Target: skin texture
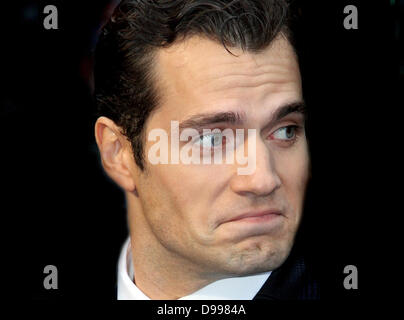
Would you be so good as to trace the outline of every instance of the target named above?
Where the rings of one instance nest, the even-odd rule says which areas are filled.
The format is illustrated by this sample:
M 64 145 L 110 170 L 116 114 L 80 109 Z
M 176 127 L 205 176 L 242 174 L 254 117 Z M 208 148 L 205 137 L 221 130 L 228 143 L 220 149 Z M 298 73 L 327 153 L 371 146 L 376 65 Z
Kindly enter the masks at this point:
M 148 118 L 145 129 L 146 135 L 153 129 L 160 128 L 170 134 L 170 120 L 183 121 L 196 114 L 223 111 L 237 112 L 245 116 L 245 122 L 241 125 L 222 123 L 207 128 L 256 129 L 256 171 L 250 175 L 237 175 L 237 169 L 241 164 L 164 164 L 152 165 L 146 161 L 146 169 L 143 173 L 135 164 L 129 143 L 120 130 L 111 120 L 104 117 L 98 119 L 95 130 L 104 168 L 109 175 L 126 193 L 128 208 L 128 216 L 136 284 L 151 299 L 175 299 L 191 293 L 216 280 L 228 277 L 247 275 L 276 269 L 285 261 L 291 249 L 301 218 L 305 192 L 309 173 L 309 155 L 304 129 L 297 131 L 294 140 L 283 139 L 281 128 L 292 125 L 304 127 L 304 119 L 301 113 L 292 113 L 268 126 L 274 112 L 284 104 L 302 101 L 301 80 L 296 56 L 288 41 L 280 36 L 268 48 L 257 54 L 245 52 L 235 48 L 230 49 L 236 56 L 230 55 L 220 43 L 194 36 L 169 48 L 159 50 L 156 59 L 155 71 L 158 76 L 158 86 L 163 94 L 161 104 Z M 268 222 L 261 222 L 253 218 L 229 222 L 225 221 L 247 212 L 260 212 L 274 208 L 281 213 Z M 145 141 L 145 156 L 155 142 Z

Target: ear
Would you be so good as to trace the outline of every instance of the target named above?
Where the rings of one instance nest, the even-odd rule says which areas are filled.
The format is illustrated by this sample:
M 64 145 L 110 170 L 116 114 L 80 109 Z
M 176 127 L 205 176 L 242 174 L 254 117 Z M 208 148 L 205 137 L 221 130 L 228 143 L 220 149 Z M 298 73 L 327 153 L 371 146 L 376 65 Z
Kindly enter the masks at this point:
M 130 192 L 134 192 L 136 188 L 134 174 L 131 170 L 133 167 L 133 158 L 130 143 L 127 139 L 121 132 L 120 128 L 110 119 L 106 117 L 101 117 L 97 119 L 95 126 L 95 138 L 100 152 L 102 164 L 104 169 L 110 178 L 126 191 Z

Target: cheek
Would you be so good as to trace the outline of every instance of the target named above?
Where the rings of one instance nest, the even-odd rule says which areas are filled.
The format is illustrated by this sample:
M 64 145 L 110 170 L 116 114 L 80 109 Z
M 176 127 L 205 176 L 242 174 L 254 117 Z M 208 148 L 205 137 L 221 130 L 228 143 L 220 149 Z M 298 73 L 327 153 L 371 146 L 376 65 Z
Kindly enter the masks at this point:
M 188 234 L 188 237 L 205 237 L 209 231 L 210 220 L 212 216 L 213 205 L 218 193 L 217 182 L 213 183 L 211 177 L 214 176 L 219 180 L 219 173 L 212 173 L 213 166 L 208 165 L 204 166 L 184 165 L 179 164 L 177 165 L 165 165 L 151 166 L 149 169 L 149 174 L 146 178 L 149 185 L 148 189 L 153 195 L 147 195 L 146 198 L 153 198 L 153 203 L 158 204 L 153 209 L 170 216 L 170 221 L 162 221 L 166 225 L 170 225 L 176 229 L 183 229 L 183 232 Z
M 144 179 L 142 194 L 143 204 L 148 208 L 147 213 L 157 217 L 158 216 L 165 216 L 171 218 L 166 220 L 166 224 L 170 224 L 174 221 L 179 219 L 182 220 L 185 218 L 182 213 L 182 209 L 187 206 L 188 201 L 190 197 L 190 191 L 187 185 L 189 179 L 186 179 L 178 172 L 166 165 L 149 165 L 147 169 L 147 174 Z

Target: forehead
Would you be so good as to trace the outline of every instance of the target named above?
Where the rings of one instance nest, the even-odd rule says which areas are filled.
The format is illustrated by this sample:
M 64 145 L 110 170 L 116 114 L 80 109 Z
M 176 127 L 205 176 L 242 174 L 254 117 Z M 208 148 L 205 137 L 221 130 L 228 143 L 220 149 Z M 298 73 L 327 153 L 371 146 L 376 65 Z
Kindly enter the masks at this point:
M 156 67 L 157 79 L 162 95 L 162 103 L 158 112 L 173 119 L 180 120 L 190 114 L 198 112 L 238 111 L 250 113 L 263 105 L 268 107 L 295 100 L 301 99 L 301 84 L 298 64 L 293 48 L 285 38 L 279 37 L 272 42 L 270 46 L 259 53 L 244 52 L 240 49 L 234 48 L 229 48 L 233 55 L 226 50 L 222 44 L 208 39 L 195 36 L 187 40 L 158 51 L 156 58 Z

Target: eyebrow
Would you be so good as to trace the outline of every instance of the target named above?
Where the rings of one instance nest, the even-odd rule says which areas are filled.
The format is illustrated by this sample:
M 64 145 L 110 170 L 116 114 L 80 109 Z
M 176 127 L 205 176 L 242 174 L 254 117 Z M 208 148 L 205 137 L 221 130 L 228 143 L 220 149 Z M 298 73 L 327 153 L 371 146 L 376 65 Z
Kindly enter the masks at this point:
M 226 123 L 232 125 L 242 125 L 246 120 L 246 116 L 245 112 L 240 112 L 226 111 L 228 112 L 207 113 L 203 113 L 191 116 L 191 117 L 183 121 L 179 125 L 179 129 L 182 130 L 186 128 L 191 128 L 195 129 L 199 131 L 209 126 L 221 123 Z M 265 127 L 270 127 L 275 123 L 288 115 L 292 113 L 301 113 L 305 118 L 306 114 L 306 106 L 304 101 L 294 101 L 296 102 L 289 103 L 277 108 L 277 110 L 273 113 L 269 122 Z

